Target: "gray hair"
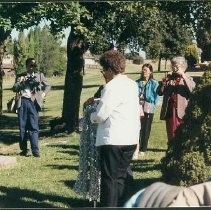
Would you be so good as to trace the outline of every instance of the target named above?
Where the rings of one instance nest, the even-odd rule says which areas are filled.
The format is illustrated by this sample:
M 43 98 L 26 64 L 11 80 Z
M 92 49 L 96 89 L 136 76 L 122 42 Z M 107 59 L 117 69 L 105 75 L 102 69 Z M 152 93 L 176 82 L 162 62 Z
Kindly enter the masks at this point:
M 176 56 L 178 57 L 174 57 L 171 61 L 171 63 L 178 64 L 182 67 L 182 68 L 187 69 L 188 66 L 187 61 L 184 57 L 180 56 Z

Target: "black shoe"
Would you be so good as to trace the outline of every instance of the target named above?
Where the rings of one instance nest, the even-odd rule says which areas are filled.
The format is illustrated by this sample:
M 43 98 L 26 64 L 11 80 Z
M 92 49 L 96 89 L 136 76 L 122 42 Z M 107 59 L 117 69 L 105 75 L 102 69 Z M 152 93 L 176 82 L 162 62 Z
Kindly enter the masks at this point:
M 34 153 L 33 156 L 36 157 L 40 157 L 40 154 L 38 153 Z
M 67 128 L 67 133 L 69 134 L 71 134 L 76 131 L 75 130 L 74 128 Z
M 31 156 L 29 152 L 29 150 L 25 150 L 27 151 L 23 151 L 19 153 L 20 156 L 24 156 L 27 157 Z

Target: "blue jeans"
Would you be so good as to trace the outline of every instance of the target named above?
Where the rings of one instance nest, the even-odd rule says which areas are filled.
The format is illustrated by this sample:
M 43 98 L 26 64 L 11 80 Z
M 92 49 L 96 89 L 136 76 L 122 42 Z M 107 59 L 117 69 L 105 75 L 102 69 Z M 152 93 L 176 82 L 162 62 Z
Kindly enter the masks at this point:
M 38 113 L 35 106 L 34 102 L 30 99 L 22 97 L 21 100 L 21 106 L 18 111 L 19 128 L 20 132 L 20 139 L 19 143 L 20 149 L 24 152 L 28 151 L 27 150 L 27 138 L 29 137 L 31 148 L 33 154 L 39 154 L 38 139 L 39 132 L 38 119 Z

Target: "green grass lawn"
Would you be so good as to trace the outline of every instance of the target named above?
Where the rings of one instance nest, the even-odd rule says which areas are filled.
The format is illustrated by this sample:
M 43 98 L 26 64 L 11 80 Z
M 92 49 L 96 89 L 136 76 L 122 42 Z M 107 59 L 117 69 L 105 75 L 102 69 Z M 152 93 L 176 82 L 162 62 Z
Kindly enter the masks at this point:
M 55 117 L 60 117 L 62 109 L 63 95 L 64 77 L 49 78 L 52 89 L 47 96 L 44 111 L 40 113 L 40 143 L 41 158 L 27 157 L 18 156 L 19 151 L 18 140 L 18 124 L 16 114 L 7 113 L 6 108 L 6 102 L 15 94 L 10 90 L 14 82 L 14 78 L 5 78 L 3 84 L 4 91 L 3 100 L 3 106 L 4 112 L 0 119 L 0 155 L 8 155 L 17 157 L 17 164 L 11 168 L 5 169 L 0 169 L 0 207 L 9 208 L 58 208 L 93 206 L 93 204 L 82 198 L 73 191 L 73 187 L 78 174 L 79 150 L 79 144 L 80 136 L 76 132 L 70 135 L 65 133 L 50 136 L 48 132 L 49 130 L 49 120 Z M 165 151 L 167 147 L 166 142 L 166 135 L 164 122 L 159 120 L 160 106 L 158 106 L 154 117 L 151 134 L 149 141 L 149 149 L 145 157 L 133 161 L 132 166 L 134 174 L 134 181 L 131 193 L 135 192 L 140 189 L 160 179 L 161 175 L 160 168 L 160 159 L 165 155 Z M 98 70 L 87 70 L 84 79 L 84 85 L 81 100 L 81 104 L 96 91 L 99 85 L 104 84 L 104 80 Z M 131 79 L 138 79 L 141 66 L 129 64 L 127 68 L 126 72 Z M 155 72 L 154 77 L 159 80 L 164 76 L 164 72 L 159 73 Z

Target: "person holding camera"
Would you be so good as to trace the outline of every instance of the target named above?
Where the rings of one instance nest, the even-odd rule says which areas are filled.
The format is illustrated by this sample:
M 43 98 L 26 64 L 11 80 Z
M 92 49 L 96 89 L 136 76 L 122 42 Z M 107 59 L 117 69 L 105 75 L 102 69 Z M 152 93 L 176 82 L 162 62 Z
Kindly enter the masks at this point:
M 30 156 L 29 149 L 27 149 L 27 138 L 28 136 L 30 141 L 32 153 L 33 157 L 40 157 L 38 142 L 39 129 L 38 122 L 38 116 L 39 118 L 38 112 L 41 111 L 43 104 L 43 100 L 46 94 L 47 94 L 51 87 L 48 83 L 43 73 L 36 72 L 36 62 L 34 58 L 28 58 L 26 61 L 26 72 L 17 75 L 15 82 L 13 86 L 13 91 L 20 94 L 20 99 L 19 97 L 17 108 L 18 112 L 18 116 L 20 135 L 19 145 L 21 150 L 20 155 L 28 157 Z
M 195 86 L 195 82 L 194 82 L 192 77 L 191 77 L 185 72 L 187 68 L 187 62 L 185 58 L 180 56 L 176 57 L 175 57 L 171 60 L 172 72 L 166 75 L 165 77 L 159 85 L 157 91 L 159 95 L 163 95 L 163 101 L 161 109 L 160 118 L 161 120 L 165 120 L 166 122 L 166 129 L 167 133 L 168 143 L 169 144 L 173 138 L 175 134 L 176 129 L 182 122 L 183 124 L 183 117 L 185 114 L 185 110 L 188 104 L 189 97 Z

